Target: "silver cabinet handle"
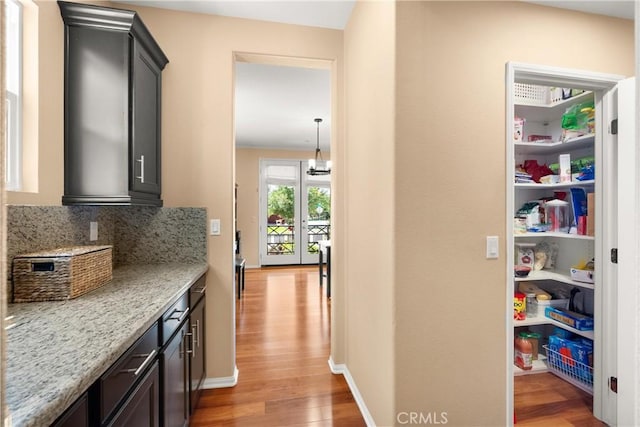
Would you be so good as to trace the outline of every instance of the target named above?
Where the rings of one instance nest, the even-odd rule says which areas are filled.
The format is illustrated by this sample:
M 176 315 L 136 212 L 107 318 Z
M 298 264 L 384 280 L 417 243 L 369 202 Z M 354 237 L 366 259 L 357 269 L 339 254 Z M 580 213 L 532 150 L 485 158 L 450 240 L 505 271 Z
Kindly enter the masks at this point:
M 191 352 L 192 358 L 195 358 L 196 352 L 195 353 L 196 344 L 199 348 L 199 343 L 196 337 L 197 331 L 195 324 L 191 329 L 192 329 L 191 335 L 192 337 L 192 348 L 191 346 L 192 351 Z
M 200 345 L 200 336 L 199 332 L 200 330 L 199 319 L 196 319 L 196 324 L 195 326 L 196 330 L 196 334 L 195 343 L 199 349 Z
M 145 357 L 145 359 L 142 363 L 138 368 L 120 370 L 119 373 L 133 373 L 134 376 L 138 376 L 148 365 L 155 357 L 158 352 L 154 349 L 151 353 L 147 354 L 137 354 L 133 355 L 134 358 L 138 358 Z
M 184 310 L 180 310 L 176 309 L 172 312 L 170 317 L 165 320 L 165 322 L 169 320 L 177 320 L 179 324 L 181 322 L 182 322 L 189 312 L 189 308 L 188 307 Z M 174 314 L 177 313 L 182 313 L 179 317 L 175 317 Z
M 193 354 L 193 350 L 188 349 L 188 340 L 185 340 L 186 337 L 191 336 L 192 336 L 192 333 L 184 333 L 184 331 L 182 331 L 181 343 L 180 346 L 179 357 L 182 358 L 185 352 L 188 354 Z M 186 346 L 186 351 L 185 349 Z
M 140 176 L 135 177 L 138 179 L 140 179 L 141 184 L 142 183 L 144 183 L 144 175 L 145 177 L 144 170 L 144 155 L 141 155 L 140 158 L 135 160 L 140 163 Z
M 201 294 L 204 294 L 206 291 L 207 286 L 205 284 L 205 286 L 199 289 L 196 289 L 195 291 Z

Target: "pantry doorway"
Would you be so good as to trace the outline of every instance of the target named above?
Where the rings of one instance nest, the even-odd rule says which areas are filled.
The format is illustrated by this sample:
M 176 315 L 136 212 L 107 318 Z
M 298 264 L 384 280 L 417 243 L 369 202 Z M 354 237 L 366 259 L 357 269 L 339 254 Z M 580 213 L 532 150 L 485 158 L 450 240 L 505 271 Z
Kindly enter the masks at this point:
M 514 364 L 514 331 L 533 326 L 559 327 L 563 330 L 568 330 L 581 339 L 587 335 L 593 344 L 593 365 L 591 391 L 593 395 L 593 415 L 609 425 L 635 425 L 635 403 L 638 399 L 637 380 L 637 307 L 630 307 L 637 299 L 635 262 L 638 252 L 637 243 L 638 227 L 635 219 L 638 203 L 637 154 L 635 150 L 635 82 L 631 79 L 625 80 L 620 76 L 518 63 L 507 63 L 507 189 L 507 246 L 507 313 L 513 313 L 513 296 L 522 279 L 513 278 L 516 242 L 536 241 L 548 237 L 555 240 L 564 252 L 574 258 L 589 255 L 595 259 L 594 284 L 585 286 L 574 280 L 564 268 L 557 272 L 544 272 L 543 277 L 534 276 L 527 278 L 542 286 L 547 282 L 555 282 L 570 288 L 581 287 L 584 292 L 593 292 L 593 330 L 584 332 L 548 320 L 544 314 L 523 322 L 507 315 L 507 420 L 510 425 L 514 415 L 514 374 L 531 374 L 531 372 L 518 372 Z M 527 141 L 513 141 L 513 131 L 517 108 L 522 105 L 515 93 L 517 85 L 537 85 L 549 88 L 577 88 L 591 93 L 595 110 L 595 131 L 592 137 L 592 154 L 595 159 L 595 178 L 589 190 L 595 194 L 595 236 L 527 234 L 514 234 L 513 216 L 525 197 L 537 199 L 546 191 L 557 191 L 560 184 L 519 183 L 512 175 L 521 156 L 531 156 Z M 540 363 L 538 372 L 555 372 L 548 359 L 545 367 Z M 569 148 L 564 146 L 565 140 L 559 139 L 559 153 Z M 565 190 L 575 187 L 576 183 L 570 182 Z

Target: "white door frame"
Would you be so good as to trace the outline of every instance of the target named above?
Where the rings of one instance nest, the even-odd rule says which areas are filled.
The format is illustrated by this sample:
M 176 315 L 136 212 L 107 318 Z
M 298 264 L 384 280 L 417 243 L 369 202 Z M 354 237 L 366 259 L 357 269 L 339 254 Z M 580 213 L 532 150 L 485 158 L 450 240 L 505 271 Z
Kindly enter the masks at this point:
M 507 207 L 506 218 L 512 218 L 514 210 L 514 198 L 512 192 L 512 173 L 514 166 L 514 148 L 510 137 L 514 126 L 512 113 L 509 109 L 514 100 L 513 83 L 517 77 L 519 82 L 561 87 L 575 87 L 593 90 L 596 95 L 596 110 L 601 110 L 600 121 L 597 125 L 596 145 L 603 143 L 603 116 L 602 95 L 613 88 L 623 77 L 621 76 L 560 68 L 509 62 L 506 66 L 506 97 L 508 118 L 506 122 L 506 162 L 507 168 L 506 179 Z M 513 395 L 514 391 L 513 372 L 513 321 L 512 317 L 513 277 L 513 264 L 514 250 L 511 244 L 506 244 L 507 259 L 506 266 L 506 338 L 507 365 L 506 390 L 506 425 L 513 425 Z M 618 395 L 617 416 L 620 421 L 626 418 L 628 411 L 635 410 L 635 404 L 638 400 L 636 376 L 630 378 L 635 386 Z M 624 355 L 631 360 L 624 361 L 635 367 L 638 361 L 636 338 L 617 341 L 617 356 Z M 620 276 L 618 292 L 626 297 L 620 301 L 629 301 L 629 297 L 633 296 L 632 302 L 637 305 L 637 291 L 633 289 L 638 281 L 627 282 Z M 637 338 L 638 332 L 637 321 L 632 323 L 627 318 L 625 332 Z M 599 395 L 604 387 L 594 387 L 594 412 L 601 399 Z M 507 243 L 513 240 L 513 228 L 511 222 L 506 221 Z M 604 251 L 601 244 L 596 244 L 596 260 L 604 261 Z M 638 245 L 636 238 L 635 245 L 626 256 L 634 256 L 637 261 Z M 633 188 L 635 205 L 633 211 L 637 215 L 639 203 L 636 188 Z M 634 155 L 635 165 L 631 170 L 636 172 L 640 163 Z M 596 283 L 603 283 L 601 276 L 599 281 L 597 275 L 603 275 L 602 271 L 596 271 Z M 596 328 L 595 336 L 601 339 L 603 331 Z M 614 306 L 610 312 L 612 316 L 621 311 Z M 601 363 L 602 359 L 601 355 L 595 354 L 596 363 Z M 596 285 L 595 293 L 600 293 L 601 289 Z M 601 205 L 601 198 L 596 204 Z M 602 195 L 595 194 L 600 199 Z M 621 385 L 619 380 L 619 391 Z

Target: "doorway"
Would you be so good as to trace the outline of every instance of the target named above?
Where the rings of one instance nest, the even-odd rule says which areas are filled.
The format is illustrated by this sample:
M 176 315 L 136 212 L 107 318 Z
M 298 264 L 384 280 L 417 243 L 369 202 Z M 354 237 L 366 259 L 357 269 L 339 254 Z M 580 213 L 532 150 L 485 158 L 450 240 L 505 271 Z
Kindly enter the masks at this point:
M 508 313 L 514 313 L 513 298 L 522 280 L 543 287 L 549 285 L 592 295 L 590 316 L 593 328 L 571 328 L 547 314 L 548 308 L 529 319 L 507 321 L 507 380 L 507 421 L 513 418 L 513 375 L 537 373 L 535 368 L 522 372 L 514 366 L 514 331 L 536 327 L 556 329 L 540 339 L 550 341 L 551 335 L 558 336 L 555 331 L 568 332 L 567 339 L 591 344 L 593 354 L 588 376 L 577 378 L 593 396 L 593 414 L 611 426 L 620 423 L 633 405 L 629 395 L 616 392 L 616 381 L 625 368 L 618 362 L 631 350 L 626 338 L 622 340 L 617 337 L 635 335 L 628 323 L 620 321 L 621 305 L 630 293 L 635 295 L 631 280 L 627 280 L 629 264 L 614 262 L 609 253 L 623 245 L 624 236 L 631 234 L 629 228 L 622 230 L 619 226 L 627 210 L 622 194 L 635 194 L 634 168 L 623 168 L 624 159 L 635 157 L 627 151 L 634 146 L 632 134 L 614 131 L 613 120 L 622 119 L 622 111 L 633 111 L 632 89 L 619 89 L 620 76 L 523 64 L 508 63 L 507 68 L 507 146 L 508 164 L 507 225 L 507 279 Z M 529 228 L 515 233 L 513 221 L 514 214 L 524 200 L 543 200 L 546 192 L 568 191 L 580 186 L 592 193 L 595 206 L 595 224 L 592 232 L 569 231 L 565 233 L 530 232 Z M 534 112 L 542 110 L 536 102 L 518 100 L 518 85 L 527 87 L 562 88 L 575 88 L 576 92 L 560 99 L 560 114 L 570 112 L 571 99 L 583 101 L 579 96 L 589 99 L 593 106 L 595 127 L 584 135 L 571 135 L 563 124 L 561 136 L 557 137 L 552 128 L 554 121 L 535 118 Z M 521 160 L 536 155 L 550 164 L 552 159 L 558 161 L 560 153 L 566 156 L 569 149 L 580 158 L 589 150 L 595 170 L 594 175 L 585 181 L 570 179 L 546 184 L 523 180 L 513 172 Z M 530 244 L 537 247 L 540 239 L 552 239 L 559 249 L 556 270 L 537 269 L 529 278 L 513 278 L 515 245 Z M 568 274 L 576 259 L 586 254 L 594 259 L 593 283 L 585 283 Z M 547 360 L 539 363 L 537 372 L 549 371 L 555 374 L 564 366 L 547 350 Z M 523 121 L 518 115 L 529 114 L 529 133 L 534 139 L 524 139 L 528 132 L 518 133 L 516 125 Z M 549 141 L 542 146 L 536 143 L 540 135 L 550 135 Z M 573 198 L 573 217 L 581 215 Z M 628 248 L 629 256 L 634 256 L 634 248 Z
M 319 242 L 330 239 L 331 223 L 330 175 L 311 176 L 305 173 L 308 165 L 306 160 L 283 160 L 261 159 L 260 164 L 260 215 L 260 264 L 265 266 L 270 265 L 318 264 Z

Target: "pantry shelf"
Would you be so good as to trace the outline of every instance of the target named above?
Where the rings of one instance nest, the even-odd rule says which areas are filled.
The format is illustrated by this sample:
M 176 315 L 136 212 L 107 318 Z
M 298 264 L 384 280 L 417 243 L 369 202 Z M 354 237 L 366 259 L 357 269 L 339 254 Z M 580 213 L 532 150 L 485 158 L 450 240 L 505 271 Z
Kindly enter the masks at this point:
M 538 359 L 532 361 L 532 370 L 524 370 L 514 364 L 514 376 L 534 374 L 546 372 L 549 370 L 546 362 L 547 358 L 541 351 L 538 355 Z
M 539 315 L 527 318 L 523 320 L 513 320 L 514 327 L 529 326 L 550 324 L 561 328 L 574 333 L 583 337 L 593 340 L 594 338 L 594 331 L 589 331 L 579 330 L 557 321 L 553 319 L 547 317 L 543 314 L 539 314 Z
M 560 238 L 580 240 L 594 240 L 594 236 L 582 235 L 565 233 L 553 232 L 528 232 L 526 233 L 514 234 L 514 239 L 527 238 L 543 238 L 547 237 Z
M 516 282 L 525 281 L 537 281 L 548 280 L 560 282 L 588 289 L 595 289 L 594 284 L 590 283 L 580 282 L 572 280 L 570 276 L 556 271 L 550 270 L 532 270 L 527 277 L 516 277 L 515 280 Z
M 515 113 L 519 117 L 525 117 L 528 121 L 543 122 L 550 122 L 559 119 L 566 110 L 567 107 L 574 104 L 593 100 L 593 92 L 588 91 L 579 95 L 553 103 L 545 105 L 541 105 L 538 103 L 530 103 L 517 100 L 514 104 Z
M 514 142 L 515 151 L 520 155 L 529 155 L 546 154 L 544 155 L 559 153 L 568 150 L 573 150 L 592 147 L 595 140 L 595 134 L 589 134 L 583 136 L 569 139 L 565 141 L 559 141 L 546 143 L 544 142 Z
M 547 184 L 535 183 L 515 183 L 514 186 L 517 189 L 568 189 L 574 187 L 590 187 L 595 185 L 595 180 L 586 180 L 584 181 L 575 181 L 564 183 Z

